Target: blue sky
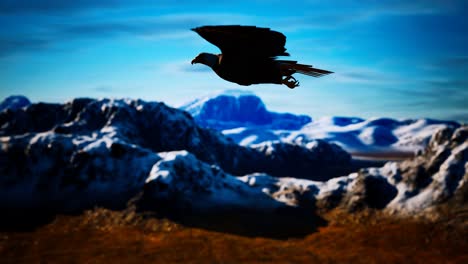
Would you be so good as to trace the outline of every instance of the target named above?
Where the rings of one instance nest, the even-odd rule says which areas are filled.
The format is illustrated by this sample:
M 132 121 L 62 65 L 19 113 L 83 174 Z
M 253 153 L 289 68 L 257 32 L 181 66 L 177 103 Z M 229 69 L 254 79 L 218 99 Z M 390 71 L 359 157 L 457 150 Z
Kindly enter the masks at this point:
M 308 114 L 314 118 L 332 115 L 370 117 L 417 118 L 422 117 L 468 121 L 468 2 L 443 0 L 383 1 L 263 1 L 154 1 L 84 0 L 78 1 L 45 0 L 41 1 L 0 0 L 0 100 L 12 94 L 24 94 L 33 101 L 61 102 L 76 97 L 126 97 L 160 101 L 176 107 L 194 98 L 225 89 L 244 89 L 259 94 L 271 110 Z M 255 85 L 246 87 L 224 81 L 201 65 L 191 66 L 190 61 L 201 51 L 219 53 L 218 49 L 188 29 L 199 25 L 234 24 L 265 26 L 284 33 L 287 37 L 286 47 L 292 59 L 321 68 L 331 70 L 336 73 L 319 79 L 297 75 L 302 85 L 294 90 L 278 85 Z

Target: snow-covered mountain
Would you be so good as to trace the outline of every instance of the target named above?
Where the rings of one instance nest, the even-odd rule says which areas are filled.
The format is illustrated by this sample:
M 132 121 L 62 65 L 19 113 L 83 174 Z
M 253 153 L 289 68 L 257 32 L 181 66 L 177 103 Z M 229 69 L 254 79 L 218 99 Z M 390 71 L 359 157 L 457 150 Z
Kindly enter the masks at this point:
M 466 195 L 468 188 L 468 126 L 456 130 L 449 128 L 440 131 L 433 135 L 428 148 L 425 153 L 402 163 L 390 162 L 381 168 L 371 168 L 325 181 L 315 181 L 291 178 L 278 178 L 262 173 L 249 174 L 242 177 L 235 177 L 218 168 L 199 161 L 191 154 L 185 151 L 171 152 L 161 155 L 162 159 L 154 165 L 146 182 L 145 195 L 146 203 L 157 203 L 172 201 L 173 210 L 215 211 L 220 212 L 235 209 L 265 211 L 273 211 L 283 207 L 292 207 L 326 211 L 338 207 L 351 211 L 367 208 L 383 210 L 388 213 L 403 216 L 437 217 L 437 207 L 454 197 L 461 205 L 466 204 Z
M 263 130 L 268 129 L 281 129 L 294 130 L 299 129 L 304 125 L 310 122 L 311 118 L 305 115 L 295 115 L 288 113 L 279 113 L 268 111 L 261 99 L 251 92 L 238 90 L 228 90 L 226 91 L 196 99 L 180 107 L 180 109 L 187 111 L 193 116 L 199 125 L 216 129 L 221 130 L 242 127 L 250 127 Z
M 430 138 L 436 131 L 448 127 L 457 128 L 460 124 L 450 121 L 441 121 L 429 119 L 410 119 L 398 120 L 387 118 L 374 118 L 366 120 L 356 117 L 323 117 L 313 121 L 310 117 L 300 115 L 271 113 L 267 111 L 264 104 L 260 98 L 249 92 L 235 91 L 236 92 L 227 91 L 227 92 L 204 97 L 181 107 L 193 115 L 198 124 L 218 130 L 236 142 L 244 146 L 273 141 L 290 142 L 306 144 L 312 140 L 320 139 L 337 144 L 349 152 L 360 155 L 378 152 L 392 154 L 406 153 L 411 154 L 424 149 Z
M 350 156 L 339 147 L 321 141 L 305 146 L 282 143 L 270 143 L 253 147 L 241 147 L 216 131 L 200 128 L 188 113 L 157 102 L 145 102 L 141 100 L 98 100 L 81 98 L 62 104 L 37 103 L 21 108 L 0 112 L 0 196 L 1 206 L 29 206 L 60 203 L 65 202 L 65 208 L 76 208 L 93 204 L 121 204 L 141 189 L 153 166 L 161 157 L 159 153 L 184 150 L 190 152 L 199 161 L 214 166 L 218 166 L 233 175 L 244 175 L 250 173 L 262 172 L 277 176 L 309 177 L 313 179 L 327 179 L 350 171 Z
M 0 111 L 2 111 L 5 109 L 9 109 L 14 110 L 30 105 L 31 103 L 28 98 L 27 98 L 23 96 L 10 96 L 6 98 L 0 103 Z
M 116 100 L 79 98 L 63 104 L 36 103 L 20 108 L 0 111 L 0 210 L 45 209 L 49 210 L 72 211 L 98 206 L 122 207 L 133 198 L 144 208 L 162 208 L 183 213 L 263 212 L 267 213 L 286 212 L 282 209 L 312 212 L 324 211 L 339 207 L 351 211 L 363 208 L 372 208 L 401 216 L 423 215 L 430 217 L 437 216 L 438 206 L 451 202 L 465 204 L 468 178 L 468 127 L 446 126 L 432 135 L 426 149 L 416 157 L 400 163 L 390 162 L 383 167 L 363 169 L 358 172 L 351 171 L 350 156 L 339 147 L 321 140 L 311 141 L 271 142 L 245 147 L 237 144 L 216 131 L 199 127 L 188 113 L 157 102 L 123 99 Z M 334 126 L 356 126 L 362 123 L 379 127 L 394 127 L 393 133 L 402 127 L 393 120 L 381 119 L 377 122 L 336 118 Z M 408 132 L 419 127 L 417 122 L 404 127 Z
M 398 120 L 387 118 L 375 118 L 364 120 L 357 118 L 329 117 L 325 117 L 304 126 L 301 130 L 292 132 L 288 134 L 283 134 L 286 141 L 307 141 L 315 139 L 322 139 L 328 142 L 332 142 L 339 145 L 349 152 L 359 154 L 382 152 L 397 153 L 415 153 L 424 149 L 428 143 L 432 135 L 441 129 L 449 127 L 456 128 L 460 126 L 458 123 L 450 121 L 443 121 L 428 119 L 408 119 Z

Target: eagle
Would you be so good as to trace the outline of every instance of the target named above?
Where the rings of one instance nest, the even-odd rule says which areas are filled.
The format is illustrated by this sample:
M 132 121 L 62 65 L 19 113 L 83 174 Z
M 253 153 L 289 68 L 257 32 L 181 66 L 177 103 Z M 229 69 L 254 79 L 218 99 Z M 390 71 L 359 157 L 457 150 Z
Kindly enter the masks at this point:
M 200 63 L 209 66 L 217 75 L 225 80 L 245 86 L 264 83 L 283 84 L 292 89 L 299 86 L 299 82 L 291 75 L 298 73 L 314 77 L 320 77 L 334 72 L 316 68 L 311 65 L 300 64 L 296 61 L 290 60 L 280 60 L 276 58 L 279 56 L 289 56 L 285 49 L 286 37 L 281 33 L 270 29 L 253 26 L 229 25 L 222 25 L 220 26 L 205 26 L 197 27 L 192 29 L 207 41 L 216 46 L 221 50 L 221 54 L 201 53 L 192 60 L 192 64 Z

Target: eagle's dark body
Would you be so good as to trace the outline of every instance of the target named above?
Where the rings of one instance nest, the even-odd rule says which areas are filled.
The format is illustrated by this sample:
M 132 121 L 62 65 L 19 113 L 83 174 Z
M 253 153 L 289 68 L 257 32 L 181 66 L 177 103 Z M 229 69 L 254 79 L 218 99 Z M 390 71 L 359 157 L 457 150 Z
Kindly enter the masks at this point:
M 265 83 L 284 84 L 291 88 L 298 86 L 298 83 L 291 75 L 297 72 L 316 77 L 331 73 L 331 72 L 314 68 L 309 65 L 297 64 L 297 61 L 277 60 L 276 56 L 289 56 L 285 49 L 286 37 L 281 33 L 265 28 L 260 28 L 253 26 L 205 26 L 192 29 L 206 40 L 220 48 L 222 54 L 217 55 L 206 53 L 202 53 L 195 58 L 191 63 L 202 63 L 212 68 L 218 76 L 228 81 L 243 85 L 247 85 Z
M 220 64 L 213 69 L 217 75 L 226 80 L 232 82 L 242 85 L 247 85 L 265 83 L 270 83 L 281 84 L 282 77 L 279 65 L 269 58 L 256 58 L 246 63 L 248 58 L 227 58 L 223 57 Z

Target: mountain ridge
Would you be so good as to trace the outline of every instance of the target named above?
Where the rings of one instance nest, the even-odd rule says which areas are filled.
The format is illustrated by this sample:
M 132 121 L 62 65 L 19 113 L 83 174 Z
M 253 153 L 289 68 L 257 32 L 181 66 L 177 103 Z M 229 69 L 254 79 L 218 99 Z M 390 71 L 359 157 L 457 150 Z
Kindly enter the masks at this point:
M 186 112 L 168 106 L 163 103 L 126 99 L 101 99 L 80 98 L 61 104 L 34 103 L 20 108 L 0 111 L 0 208 L 7 210 L 26 210 L 38 208 L 68 212 L 99 206 L 123 208 L 132 199 L 136 199 L 139 206 L 154 208 L 168 207 L 172 210 L 189 210 L 193 213 L 224 211 L 237 212 L 286 212 L 291 215 L 342 208 L 350 212 L 367 208 L 405 217 L 420 215 L 427 217 L 438 217 L 437 209 L 449 201 L 459 200 L 462 206 L 466 202 L 464 196 L 468 174 L 468 130 L 466 126 L 454 127 L 446 126 L 431 135 L 424 149 L 416 157 L 400 162 L 390 162 L 379 168 L 366 168 L 355 172 L 350 166 L 350 155 L 337 145 L 321 140 L 301 140 L 297 138 L 290 142 L 272 141 L 243 147 L 214 130 L 199 127 L 193 117 Z M 359 126 L 363 124 L 394 126 L 399 124 L 390 119 L 351 122 L 345 126 Z M 411 123 L 402 132 L 416 131 L 427 122 Z
M 286 113 L 280 114 L 267 111 L 262 99 L 251 92 L 233 91 L 227 91 L 199 98 L 180 108 L 192 114 L 199 125 L 217 130 L 221 132 L 238 143 L 245 146 L 272 141 L 301 143 L 305 144 L 309 141 L 318 139 L 337 144 L 347 151 L 352 153 L 399 152 L 406 155 L 420 151 L 427 145 L 431 136 L 438 130 L 447 127 L 457 128 L 461 125 L 456 122 L 431 119 L 430 118 L 414 119 L 371 118 L 367 120 L 357 117 L 332 116 L 315 119 L 305 116 Z M 239 116 L 240 107 L 247 110 L 242 114 L 249 118 L 247 122 L 244 116 Z M 267 113 L 272 117 L 266 119 Z M 247 97 L 249 100 L 240 100 Z
M 199 127 L 188 113 L 168 106 L 159 102 L 146 102 L 141 100 L 119 99 L 102 99 L 78 98 L 62 104 L 37 103 L 21 108 L 0 112 L 0 160 L 2 164 L 0 168 L 0 182 L 2 206 L 29 206 L 36 203 L 45 206 L 56 204 L 70 210 L 93 204 L 112 204 L 114 200 L 119 200 L 118 204 L 122 205 L 133 195 L 141 190 L 153 164 L 162 158 L 158 153 L 185 150 L 189 152 L 202 162 L 219 167 L 234 175 L 244 175 L 249 173 L 264 172 L 280 177 L 289 176 L 323 179 L 340 175 L 350 169 L 350 156 L 338 147 L 322 142 L 310 147 L 281 143 L 268 144 L 264 146 L 250 147 L 240 146 L 216 131 Z M 67 204 L 74 195 L 76 204 Z M 313 169 L 320 166 L 318 170 Z

